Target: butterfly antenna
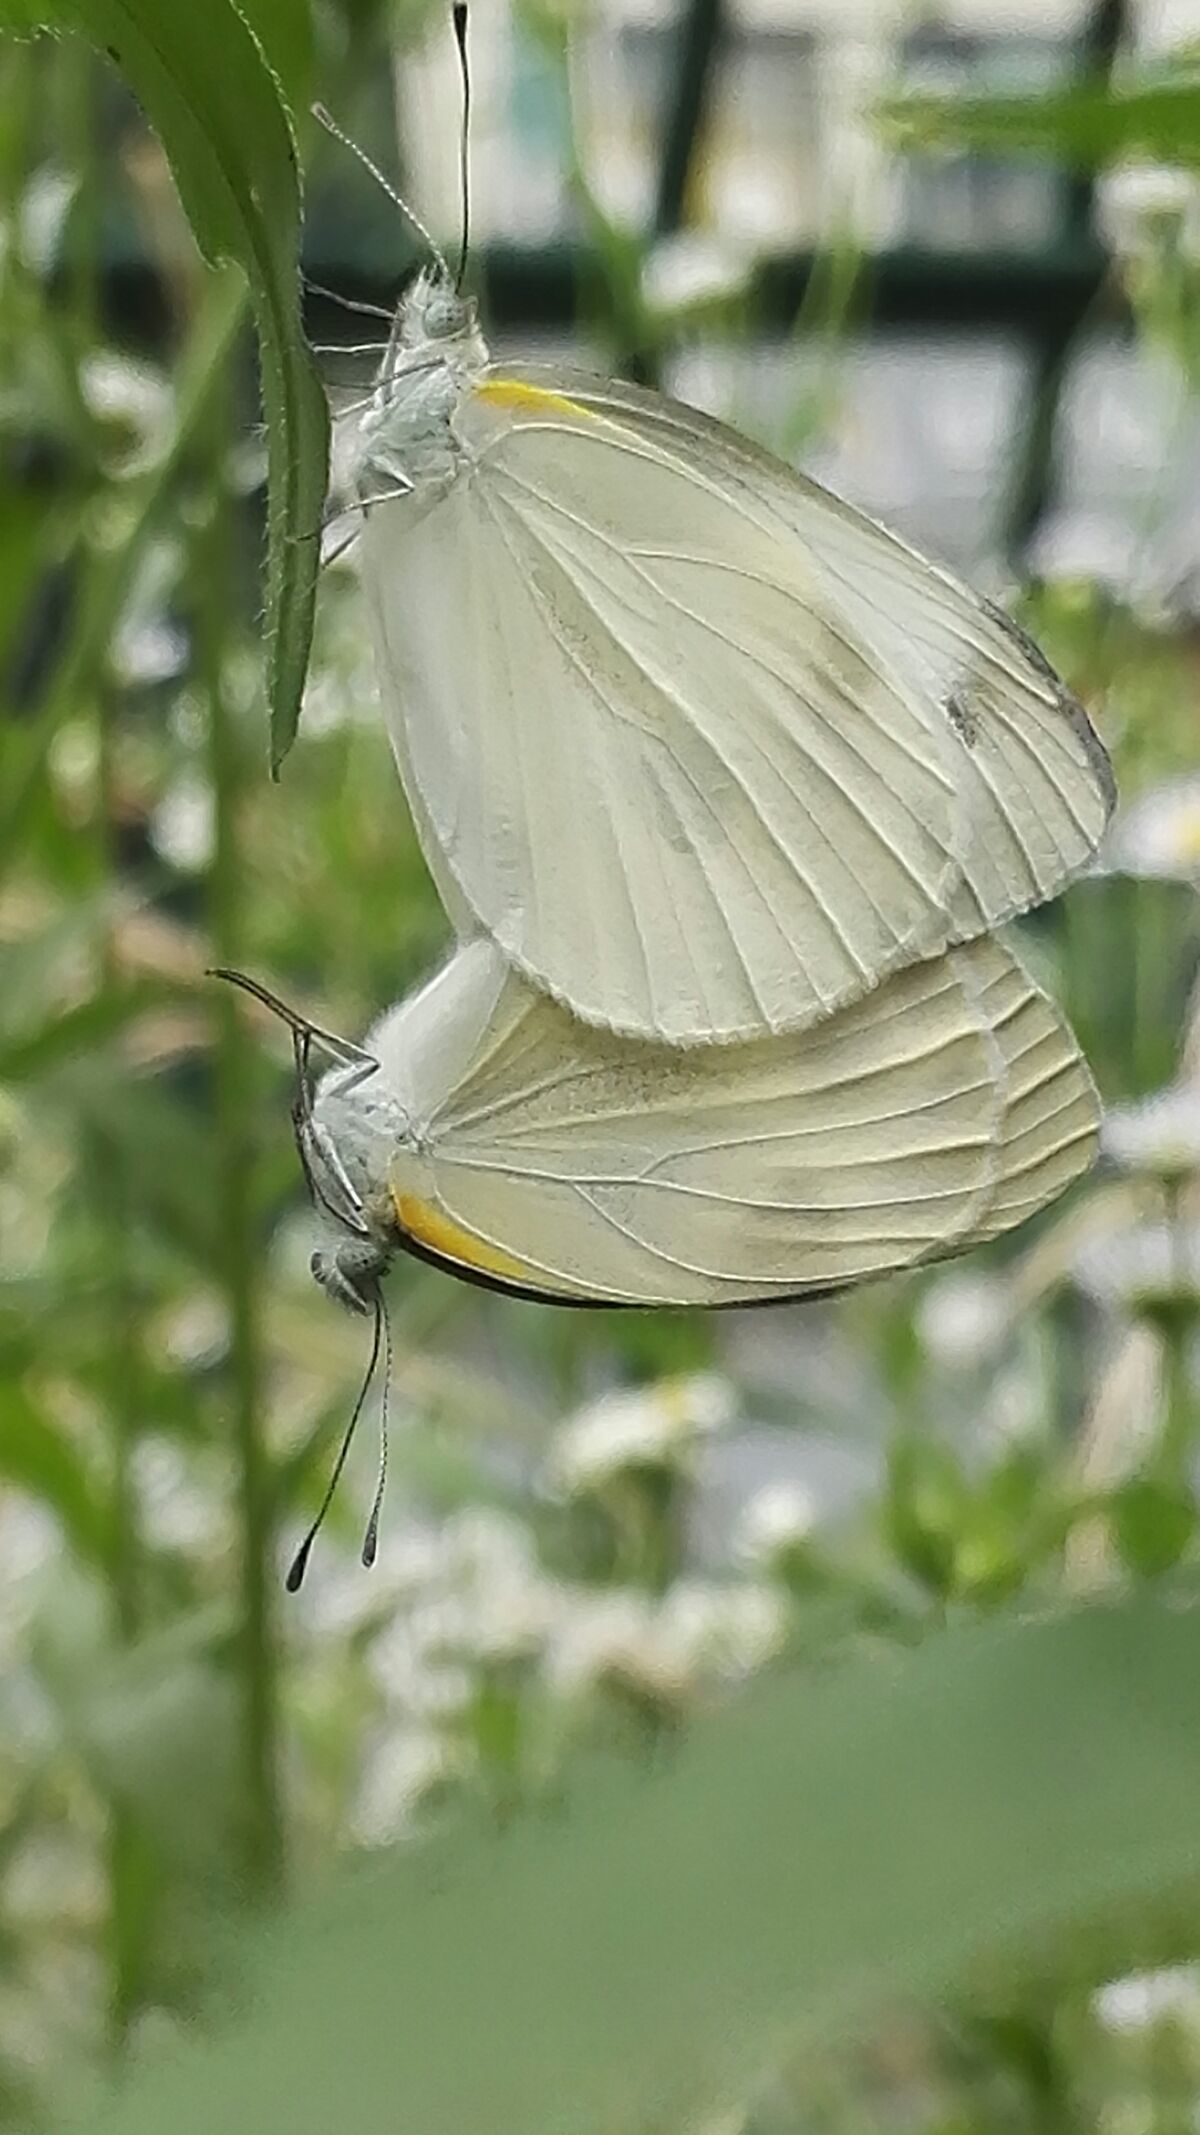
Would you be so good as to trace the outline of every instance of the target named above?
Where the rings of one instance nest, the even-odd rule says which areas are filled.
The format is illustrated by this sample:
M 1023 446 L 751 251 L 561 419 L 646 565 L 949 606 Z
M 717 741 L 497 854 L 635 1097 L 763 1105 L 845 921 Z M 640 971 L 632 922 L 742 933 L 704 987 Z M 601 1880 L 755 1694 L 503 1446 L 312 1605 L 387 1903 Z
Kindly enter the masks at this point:
M 456 290 L 461 291 L 468 257 L 470 230 L 470 173 L 469 138 L 471 103 L 471 78 L 467 46 L 468 12 L 467 0 L 455 0 L 452 12 L 453 29 L 457 48 L 462 85 L 462 120 L 460 142 L 460 172 L 461 236 L 455 283 Z
M 246 992 L 283 1021 L 293 1033 L 319 1044 L 335 1059 L 347 1065 L 363 1065 L 373 1061 L 373 1056 L 351 1041 L 325 1029 L 290 1006 L 259 981 L 230 968 L 210 967 L 204 975 L 223 980 Z
M 293 1558 L 286 1576 L 286 1587 L 289 1594 L 298 1591 L 304 1579 L 310 1553 L 336 1491 L 375 1372 L 387 1318 L 381 1292 L 376 1287 L 373 1343 L 367 1367 L 327 1485 L 317 1513 Z M 390 1359 L 391 1346 L 389 1326 L 388 1331 L 388 1354 Z
M 353 154 L 406 219 L 428 248 L 445 280 L 450 281 L 448 265 L 443 252 L 431 233 L 365 150 L 340 127 L 323 104 L 315 102 L 310 108 L 314 117 L 327 132 Z
M 319 283 L 306 275 L 301 278 L 305 290 L 350 312 L 383 320 L 390 326 L 394 313 L 383 306 L 363 300 L 352 299 L 329 287 Z
M 376 1488 L 362 1546 L 361 1561 L 369 1569 L 375 1562 L 378 1544 L 378 1532 L 387 1476 L 389 1441 L 389 1398 L 393 1367 L 392 1333 L 386 1305 L 381 1292 L 377 1291 L 377 1308 L 382 1320 L 385 1353 L 380 1425 L 380 1461 Z

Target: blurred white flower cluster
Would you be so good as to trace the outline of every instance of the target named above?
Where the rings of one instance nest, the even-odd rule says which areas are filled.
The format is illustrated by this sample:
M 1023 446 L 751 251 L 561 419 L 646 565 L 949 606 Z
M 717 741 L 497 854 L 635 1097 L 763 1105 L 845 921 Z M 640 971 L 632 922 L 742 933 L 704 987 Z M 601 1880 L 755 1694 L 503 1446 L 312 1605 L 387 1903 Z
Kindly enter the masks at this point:
M 1102 1153 L 1123 1170 L 1164 1180 L 1185 1179 L 1200 1170 L 1200 1084 L 1190 1081 L 1160 1090 L 1140 1102 L 1109 1108 L 1102 1131 Z
M 1165 782 L 1142 795 L 1117 815 L 1105 843 L 1101 861 L 1110 871 L 1153 879 L 1178 880 L 1200 885 L 1200 775 L 1190 775 Z
M 545 1473 L 548 1487 L 566 1497 L 593 1490 L 621 1471 L 687 1465 L 699 1440 L 732 1424 L 737 1405 L 730 1383 L 713 1373 L 665 1378 L 649 1386 L 609 1393 L 584 1408 L 560 1430 Z
M 683 1573 L 660 1592 L 625 1582 L 589 1583 L 556 1576 L 539 1555 L 532 1522 L 496 1508 L 472 1508 L 436 1525 L 391 1529 L 377 1567 L 388 1597 L 384 1616 L 366 1638 L 366 1663 L 379 1707 L 378 1725 L 350 1818 L 353 1836 L 369 1844 L 391 1839 L 445 1786 L 462 1780 L 503 1778 L 535 1787 L 551 1775 L 566 1738 L 585 1730 L 605 1702 L 654 1729 L 670 1726 L 722 1688 L 751 1674 L 784 1646 L 790 1624 L 786 1597 L 767 1577 L 742 1573 L 719 1580 Z M 706 1374 L 666 1380 L 590 1402 L 563 1426 L 543 1468 L 546 1507 L 658 1466 L 686 1464 L 698 1442 L 730 1421 L 734 1403 L 724 1380 Z M 783 1499 L 751 1513 L 756 1569 L 769 1573 L 772 1546 L 811 1526 L 812 1507 Z
M 1159 1306 L 1178 1300 L 1200 1307 L 1200 1228 L 1193 1223 L 1182 1225 L 1159 1221 L 1141 1221 L 1118 1226 L 1081 1244 L 1074 1257 L 1073 1271 L 1080 1288 L 1102 1307 L 1136 1316 L 1153 1313 Z
M 743 296 L 748 288 L 754 263 L 752 255 L 744 244 L 735 244 L 712 233 L 685 231 L 660 239 L 647 254 L 641 274 L 641 293 L 648 310 L 666 320 L 677 321 L 681 316 Z
M 750 1675 L 780 1649 L 786 1635 L 787 1615 L 782 1597 L 773 1588 L 748 1583 L 726 1584 L 681 1580 L 660 1596 L 619 1589 L 563 1591 L 564 1605 L 546 1649 L 547 1676 L 553 1690 L 576 1700 L 600 1688 L 621 1691 L 670 1717 L 714 1688 Z
M 781 1479 L 765 1486 L 745 1506 L 735 1534 L 735 1551 L 741 1560 L 768 1573 L 784 1571 L 796 1552 L 805 1546 L 817 1523 L 817 1508 L 811 1492 L 797 1479 Z
M 1191 171 L 1147 160 L 1131 160 L 1098 177 L 1096 184 L 1096 216 L 1101 235 L 1119 260 L 1133 263 L 1157 255 L 1166 246 L 1176 247 L 1191 259 L 1200 259 L 1200 181 Z
M 1107 1983 L 1093 1996 L 1093 2011 L 1105 2028 L 1118 2033 L 1142 2033 L 1164 2023 L 1180 2024 L 1200 2040 L 1200 1968 L 1192 1963 L 1129 1974 Z

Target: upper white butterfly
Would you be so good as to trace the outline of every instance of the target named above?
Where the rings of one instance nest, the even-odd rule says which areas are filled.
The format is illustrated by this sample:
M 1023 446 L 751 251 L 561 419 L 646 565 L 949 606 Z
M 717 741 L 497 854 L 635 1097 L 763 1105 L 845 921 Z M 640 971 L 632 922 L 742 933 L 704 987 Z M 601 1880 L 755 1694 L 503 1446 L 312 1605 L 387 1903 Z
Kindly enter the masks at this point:
M 1026 635 L 1002 613 L 869 519 L 725 427 L 659 395 L 561 370 L 490 365 L 473 306 L 437 271 L 420 275 L 401 301 L 370 406 L 352 439 L 351 486 L 365 512 L 361 550 L 387 721 L 419 836 L 440 892 L 460 932 L 487 931 L 517 967 L 591 1023 L 685 1045 L 805 1028 L 869 991 L 887 974 L 983 932 L 1051 896 L 1094 852 L 1115 798 L 1108 759 L 1085 714 Z

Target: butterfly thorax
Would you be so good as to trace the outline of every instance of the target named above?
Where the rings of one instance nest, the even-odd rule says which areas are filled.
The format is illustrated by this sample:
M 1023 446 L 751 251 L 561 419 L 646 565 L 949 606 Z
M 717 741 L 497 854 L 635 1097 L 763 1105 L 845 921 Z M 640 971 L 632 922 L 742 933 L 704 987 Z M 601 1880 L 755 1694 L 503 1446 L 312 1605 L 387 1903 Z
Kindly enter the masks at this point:
M 318 1282 L 342 1303 L 358 1311 L 401 1244 L 413 1235 L 434 1244 L 439 1234 L 436 1188 L 426 1136 L 380 1082 L 373 1093 L 367 1083 L 343 1091 L 331 1077 L 319 1094 L 313 1114 L 317 1159 L 326 1165 L 326 1177 L 317 1187 L 326 1225 L 326 1241 L 314 1254 L 311 1265 Z M 340 1200 L 330 1189 L 340 1185 Z
M 389 1161 L 395 1144 L 409 1135 L 408 1114 L 377 1073 L 362 1079 L 354 1070 L 338 1069 L 323 1079 L 317 1093 L 312 1116 L 318 1147 L 352 1196 L 360 1227 L 374 1236 L 394 1228 L 387 1188 Z M 335 1197 L 327 1195 L 326 1206 Z
M 365 504 L 451 479 L 457 470 L 460 449 L 452 432 L 452 418 L 471 381 L 488 362 L 488 349 L 479 329 L 474 301 L 460 296 L 440 271 L 422 272 L 401 298 L 369 407 L 358 423 L 350 475 L 357 498 Z

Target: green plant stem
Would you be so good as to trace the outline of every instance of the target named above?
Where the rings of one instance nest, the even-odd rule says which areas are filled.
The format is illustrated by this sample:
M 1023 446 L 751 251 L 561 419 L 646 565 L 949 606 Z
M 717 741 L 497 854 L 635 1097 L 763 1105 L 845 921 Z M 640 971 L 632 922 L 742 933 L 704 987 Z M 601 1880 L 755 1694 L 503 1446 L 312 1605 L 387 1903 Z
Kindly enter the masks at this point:
M 1188 1486 L 1195 1445 L 1197 1417 L 1191 1377 L 1191 1348 L 1198 1317 L 1191 1290 L 1186 1216 L 1182 1200 L 1182 1182 L 1175 1181 L 1164 1189 L 1165 1217 L 1173 1262 L 1174 1292 L 1169 1301 L 1164 1301 L 1156 1315 L 1162 1340 L 1164 1394 L 1162 1427 L 1158 1451 L 1159 1464 L 1169 1476 Z
M 23 830 L 33 818 L 32 802 L 38 791 L 50 745 L 61 721 L 85 699 L 104 658 L 146 542 L 155 530 L 172 495 L 177 476 L 209 414 L 225 374 L 225 360 L 246 316 L 248 295 L 239 271 L 228 267 L 213 275 L 187 344 L 178 373 L 175 428 L 161 454 L 144 474 L 127 485 L 123 531 L 111 546 L 87 551 L 87 573 L 74 617 L 40 699 L 6 761 L 0 823 L 0 876 L 16 857 Z
M 273 1619 L 274 1566 L 271 1474 L 262 1432 L 263 1365 L 258 1243 L 255 1226 L 249 1099 L 252 1060 L 232 988 L 214 988 L 216 1190 L 223 1252 L 223 1284 L 231 1332 L 230 1381 L 232 1431 L 239 1473 L 244 1790 L 241 1869 L 246 1895 L 264 1900 L 279 1891 L 283 1873 L 283 1835 L 278 1766 L 278 1685 Z M 208 445 L 214 483 L 194 556 L 198 668 L 208 706 L 209 771 L 214 803 L 214 852 L 208 883 L 210 932 L 215 963 L 236 966 L 241 954 L 245 886 L 239 821 L 245 780 L 245 752 L 223 676 L 228 620 L 235 599 L 234 548 L 236 529 L 222 474 L 230 440 L 231 379 L 226 365 L 222 391 L 211 403 Z
M 133 1464 L 141 1426 L 143 1380 L 136 1283 L 130 1252 L 131 1211 L 120 1151 L 102 1128 L 93 1135 L 89 1175 L 94 1181 L 102 1262 L 101 1278 L 107 1297 L 106 1405 L 111 1448 L 109 1596 L 114 1635 L 120 1645 L 133 1645 L 141 1628 L 141 1551 Z M 147 1915 L 155 1885 L 154 1862 L 134 1816 L 121 1801 L 109 1802 L 108 1852 L 109 2047 L 115 2059 L 122 2059 L 144 1994 Z M 112 848 L 114 704 L 110 691 L 101 688 L 97 701 L 96 834 L 102 885 L 113 886 L 116 872 Z M 110 899 L 102 898 L 97 955 L 98 984 L 101 992 L 119 983 Z
M 141 1556 L 133 1466 L 143 1407 L 143 1377 L 135 1276 L 129 1247 L 132 1213 L 120 1149 L 107 1131 L 98 1126 L 87 1138 L 87 1175 L 95 1207 L 99 1282 L 106 1300 L 106 1343 L 102 1372 L 110 1449 L 109 1604 L 114 1640 L 123 1647 L 135 1644 L 141 1627 Z M 95 69 L 89 49 L 69 40 L 53 53 L 57 115 L 77 189 L 67 231 L 67 299 L 61 368 L 70 376 L 81 446 L 94 465 L 94 429 L 81 386 L 81 365 L 95 344 L 98 326 L 96 211 L 99 196 L 95 128 Z M 108 1801 L 107 1856 L 108 2043 L 114 2062 L 122 2061 L 144 1996 L 148 1913 L 156 1881 L 152 1857 L 135 1816 L 119 1798 Z M 114 922 L 119 865 L 114 845 L 117 697 L 103 667 L 94 690 L 96 761 L 92 817 L 94 863 L 98 893 L 94 956 L 97 997 L 121 985 Z
M 104 1274 L 109 1297 L 109 1412 L 112 1435 L 112 1588 L 114 1624 L 122 1643 L 132 1643 L 141 1627 L 139 1545 L 132 1464 L 138 1433 L 142 1376 L 135 1277 L 129 1249 L 132 1216 L 118 1150 L 107 1133 L 96 1135 L 96 1173 L 104 1243 Z M 114 706 L 110 692 L 103 690 L 98 700 L 97 835 L 104 882 L 115 885 L 116 865 L 112 849 Z M 120 983 L 111 898 L 102 900 L 97 963 L 99 987 L 104 991 Z
M 1191 1381 L 1190 1358 L 1192 1315 L 1184 1310 L 1173 1314 L 1163 1324 L 1164 1405 L 1160 1452 L 1160 1462 L 1168 1473 L 1184 1482 L 1188 1479 L 1194 1450 L 1196 1417 Z
M 70 315 L 80 350 L 85 352 L 95 339 L 100 313 L 100 264 L 101 252 L 99 212 L 102 195 L 97 153 L 95 60 L 90 48 L 80 40 L 66 39 L 55 50 L 58 102 L 61 133 L 71 145 L 71 167 L 77 190 L 70 209 L 64 239 L 64 259 Z

